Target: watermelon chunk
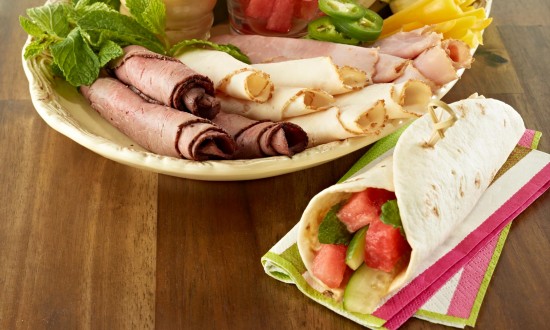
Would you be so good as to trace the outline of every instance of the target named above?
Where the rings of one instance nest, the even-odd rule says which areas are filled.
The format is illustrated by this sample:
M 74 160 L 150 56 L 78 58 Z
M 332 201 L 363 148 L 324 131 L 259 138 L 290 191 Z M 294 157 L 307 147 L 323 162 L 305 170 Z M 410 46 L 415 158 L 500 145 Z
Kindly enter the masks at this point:
M 311 271 L 313 275 L 327 286 L 331 288 L 338 288 L 343 282 L 347 267 L 345 263 L 346 250 L 346 246 L 333 244 L 321 244 L 321 247 L 314 259 Z
M 411 251 L 411 249 L 407 241 L 398 228 L 385 224 L 378 218 L 370 224 L 370 225 L 365 238 L 365 263 L 367 266 L 387 272 L 392 271 L 401 257 Z
M 294 10 L 294 17 L 300 19 L 308 20 L 309 21 L 314 19 L 320 12 L 318 8 L 318 0 L 296 0 Z
M 245 15 L 251 18 L 260 19 L 268 19 L 272 13 L 273 5 L 276 1 L 268 0 L 250 0 L 245 10 Z
M 294 3 L 295 0 L 278 0 L 274 3 L 272 12 L 267 21 L 266 29 L 271 31 L 283 33 L 287 33 L 291 30 L 293 17 Z
M 376 219 L 379 219 L 381 211 L 381 206 L 387 201 L 391 199 L 395 199 L 395 193 L 382 189 L 372 188 L 368 188 L 365 190 L 360 192 L 354 193 L 346 203 L 339 211 L 337 215 L 340 221 L 344 223 L 350 232 L 354 232 L 367 225 Z

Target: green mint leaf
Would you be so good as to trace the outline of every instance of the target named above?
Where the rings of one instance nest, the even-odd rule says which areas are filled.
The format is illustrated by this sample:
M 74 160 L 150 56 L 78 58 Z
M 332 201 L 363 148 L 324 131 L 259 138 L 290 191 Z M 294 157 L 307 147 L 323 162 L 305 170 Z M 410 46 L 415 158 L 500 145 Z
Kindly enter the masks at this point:
M 24 59 L 27 60 L 36 56 L 37 56 L 46 50 L 54 41 L 52 38 L 45 34 L 41 36 L 32 40 L 25 48 L 24 53 Z
M 166 11 L 164 2 L 160 0 L 126 0 L 126 7 L 139 24 L 156 34 L 163 35 L 165 27 L 166 19 L 165 15 Z
M 330 209 L 325 216 L 322 221 L 319 227 L 318 236 L 319 242 L 323 244 L 337 244 L 348 245 L 354 235 L 348 231 L 344 223 L 341 222 L 337 216 L 337 211 L 341 208 L 341 204 L 337 204 Z
M 65 40 L 55 44 L 50 47 L 55 64 L 60 68 L 64 76 L 69 83 L 74 86 L 89 85 L 93 83 L 98 76 L 100 68 L 99 61 L 97 56 L 86 42 L 82 36 L 79 28 L 75 28 L 69 34 Z
M 89 10 L 77 19 L 77 23 L 82 30 L 90 34 L 100 35 L 105 38 L 113 41 L 117 43 L 121 46 L 125 46 L 131 44 L 140 45 L 154 52 L 163 54 L 165 51 L 163 45 L 154 34 L 137 23 L 135 19 L 121 14 L 115 11 L 93 10 Z
M 57 64 L 53 63 L 52 62 L 51 68 L 54 75 L 62 78 L 66 80 L 65 76 L 64 76 L 63 72 L 59 66 Z
M 117 11 L 121 10 L 120 9 L 120 1 L 118 0 L 103 0 L 105 1 L 97 0 L 73 0 L 72 2 L 76 9 L 80 9 L 86 6 L 89 6 L 98 3 L 102 3 Z
M 381 210 L 380 220 L 384 223 L 392 226 L 399 229 L 404 237 L 404 233 L 400 215 L 397 200 L 390 200 L 382 205 Z
M 232 56 L 238 60 L 243 62 L 249 64 L 251 63 L 250 59 L 237 47 L 233 45 L 229 44 L 220 45 L 206 40 L 192 39 L 188 39 L 190 40 L 185 40 L 178 43 L 171 48 L 169 52 L 170 56 L 176 56 L 188 49 L 197 48 L 208 48 L 227 53 Z
M 101 47 L 99 51 L 99 59 L 100 67 L 104 67 L 108 62 L 123 55 L 124 53 L 122 47 L 121 47 L 113 41 L 107 40 Z
M 37 24 L 33 22 L 29 19 L 27 17 L 19 16 L 20 25 L 29 35 L 34 37 L 38 37 L 44 34 L 44 30 L 41 29 Z
M 68 3 L 54 3 L 48 5 L 27 9 L 27 15 L 41 30 L 49 34 L 55 35 L 59 37 L 66 37 L 72 29 L 70 25 L 69 19 L 72 8 Z

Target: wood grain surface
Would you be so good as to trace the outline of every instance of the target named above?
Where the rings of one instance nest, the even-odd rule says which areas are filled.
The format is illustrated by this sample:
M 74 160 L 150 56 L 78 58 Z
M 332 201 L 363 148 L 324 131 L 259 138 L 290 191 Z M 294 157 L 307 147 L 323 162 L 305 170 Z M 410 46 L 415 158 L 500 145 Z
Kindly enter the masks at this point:
M 84 148 L 49 127 L 36 112 L 32 104 L 21 62 L 21 50 L 27 36 L 17 22 L 27 7 L 41 5 L 41 0 L 17 1 L 0 0 L 0 17 L 2 54 L 0 72 L 0 329 L 361 329 L 358 325 L 328 310 L 302 295 L 295 287 L 275 281 L 263 273 L 260 257 L 296 223 L 310 198 L 324 188 L 336 182 L 366 150 L 360 150 L 342 158 L 314 168 L 272 178 L 238 182 L 203 182 L 155 174 L 110 161 Z M 475 92 L 508 102 L 522 114 L 527 127 L 544 132 L 539 149 L 550 153 L 550 3 L 546 0 L 495 0 L 492 8 L 493 24 L 486 30 L 485 45 L 479 48 L 474 65 L 444 99 L 448 102 L 464 98 Z M 550 301 L 550 196 L 547 192 L 515 220 L 482 306 L 476 329 L 548 329 L 550 315 L 546 309 Z M 411 318 L 403 329 L 442 329 L 446 327 Z

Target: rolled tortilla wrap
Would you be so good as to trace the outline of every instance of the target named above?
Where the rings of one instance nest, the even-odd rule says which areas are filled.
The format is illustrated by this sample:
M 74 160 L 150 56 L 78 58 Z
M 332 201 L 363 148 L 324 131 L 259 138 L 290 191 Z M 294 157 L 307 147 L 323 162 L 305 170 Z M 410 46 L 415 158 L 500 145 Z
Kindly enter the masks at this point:
M 370 188 L 379 188 L 395 192 L 404 231 L 408 243 L 412 249 L 409 260 L 402 271 L 397 274 L 376 270 L 381 279 L 372 278 L 373 288 L 368 294 L 362 313 L 371 313 L 386 298 L 432 265 L 480 225 L 483 219 L 466 217 L 470 212 L 516 145 L 525 129 L 522 119 L 514 109 L 502 102 L 492 99 L 468 99 L 451 104 L 459 119 L 444 132 L 444 137 L 431 146 L 427 144 L 433 133 L 433 124 L 427 115 L 415 121 L 403 132 L 392 154 L 371 167 L 361 170 L 347 180 L 323 190 L 310 201 L 303 214 L 299 225 L 298 248 L 310 277 L 329 294 L 336 299 L 342 299 L 344 288 L 331 289 L 311 274 L 314 257 L 321 246 L 318 237 L 319 226 L 325 215 L 332 206 L 349 198 L 351 194 Z
M 271 97 L 273 90 L 273 84 L 270 79 L 269 75 L 245 63 L 241 62 L 228 54 L 220 51 L 199 49 L 193 49 L 185 52 L 177 58 L 196 71 L 209 77 L 214 81 L 215 90 L 236 98 L 262 103 L 267 101 Z
M 270 75 L 271 79 L 275 86 L 298 87 L 324 90 L 332 95 L 341 94 L 360 89 L 371 83 L 370 79 L 365 72 L 349 66 L 336 66 L 330 57 L 325 56 L 303 59 L 291 60 L 273 63 L 253 64 L 254 67 Z
M 218 97 L 224 112 L 238 114 L 256 120 L 265 120 L 278 121 L 315 112 L 327 108 L 334 100 L 333 96 L 321 90 L 293 87 L 276 87 L 271 98 L 267 102 L 261 103 L 239 99 L 219 94 Z
M 115 127 L 145 149 L 160 155 L 196 160 L 219 159 L 231 159 L 236 148 L 235 142 L 225 131 L 206 119 L 162 105 L 149 103 L 118 80 L 111 78 L 99 78 L 90 86 L 81 86 L 80 91 L 89 101 L 95 110 Z
M 206 76 L 199 74 L 176 59 L 152 52 L 141 46 L 132 45 L 124 48 L 124 55 L 112 64 L 112 68 L 117 78 L 126 84 L 132 86 L 145 96 L 173 108 L 189 112 L 197 116 L 211 119 L 219 112 L 220 106 L 214 95 L 214 86 L 212 81 Z
M 257 121 L 235 114 L 227 114 L 222 111 L 213 120 L 216 124 L 228 131 L 237 143 L 238 148 L 235 154 L 235 158 L 243 159 L 282 155 L 287 156 L 291 156 L 302 151 L 307 147 L 308 141 L 308 137 L 306 133 L 302 128 L 295 124 L 287 122 Z

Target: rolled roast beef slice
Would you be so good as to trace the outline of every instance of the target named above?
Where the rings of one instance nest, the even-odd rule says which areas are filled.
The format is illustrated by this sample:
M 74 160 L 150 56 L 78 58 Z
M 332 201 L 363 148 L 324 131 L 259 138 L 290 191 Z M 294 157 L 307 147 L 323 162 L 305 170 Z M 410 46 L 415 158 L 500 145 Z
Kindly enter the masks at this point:
M 308 144 L 308 137 L 304 130 L 297 125 L 287 122 L 255 121 L 236 114 L 227 114 L 222 111 L 212 120 L 218 125 L 228 131 L 230 135 L 234 138 L 238 146 L 238 150 L 236 151 L 235 158 L 256 158 L 268 156 L 284 155 L 291 156 L 304 150 Z
M 211 119 L 218 113 L 220 108 L 219 101 L 215 98 L 213 82 L 207 77 L 198 73 L 176 59 L 152 52 L 140 46 L 131 45 L 124 48 L 125 55 L 113 64 L 112 68 L 117 78 L 126 84 L 133 86 L 143 94 L 170 107 L 189 112 L 200 117 Z
M 118 80 L 111 78 L 99 78 L 90 86 L 83 86 L 79 89 L 98 113 L 115 127 L 145 149 L 160 155 L 196 160 L 219 159 L 231 159 L 236 149 L 235 141 L 222 129 L 206 119 L 162 105 L 150 103 L 135 93 L 129 88 Z

